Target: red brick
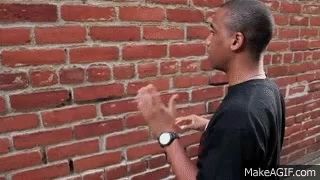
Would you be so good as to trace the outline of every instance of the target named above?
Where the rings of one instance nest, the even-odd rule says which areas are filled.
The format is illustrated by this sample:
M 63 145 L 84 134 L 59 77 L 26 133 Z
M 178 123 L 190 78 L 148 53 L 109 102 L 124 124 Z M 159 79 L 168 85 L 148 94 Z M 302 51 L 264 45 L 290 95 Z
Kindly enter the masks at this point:
M 169 88 L 169 79 L 165 78 L 159 79 L 161 78 L 153 80 L 145 81 L 139 81 L 131 82 L 128 84 L 127 91 L 128 94 L 133 95 L 137 94 L 138 91 L 141 87 L 146 86 L 149 84 L 153 84 L 156 87 L 158 91 L 168 90 Z
M 311 137 L 317 134 L 319 134 L 320 130 L 320 126 L 316 126 L 318 127 L 313 127 L 307 130 L 306 133 L 306 137 Z
M 101 7 L 90 5 L 62 5 L 61 10 L 61 18 L 67 21 L 110 21 L 114 20 L 116 15 L 115 11 L 113 7 Z
M 56 5 L 46 4 L 17 4 L 13 3 L 11 4 L 0 4 L 0 21 L 5 22 L 16 22 L 23 21 L 36 22 L 53 22 L 57 20 L 57 9 Z
M 158 68 L 156 63 L 150 63 L 146 64 L 139 64 L 138 67 L 138 73 L 140 78 L 155 76 L 156 76 L 158 72 Z
M 124 93 L 124 86 L 121 84 L 110 84 L 108 85 L 100 85 L 90 86 L 75 88 L 74 91 L 74 97 L 75 101 L 85 101 L 103 99 L 115 97 L 121 97 Z
M 160 58 L 166 56 L 167 52 L 166 53 L 167 47 L 166 45 L 128 45 L 130 46 L 125 46 L 123 49 L 123 59 L 128 60 L 134 60 L 148 58 Z
M 288 66 L 281 65 L 283 66 L 276 66 L 268 67 L 267 72 L 268 76 L 273 77 L 279 76 L 283 76 L 288 74 Z
M 309 18 L 308 17 L 298 16 L 291 16 L 290 19 L 290 25 L 295 25 L 304 26 L 308 26 L 309 22 Z
M 30 29 L 28 28 L 0 28 L 0 46 L 13 45 L 19 45 L 26 44 L 30 43 Z
M 208 27 L 206 26 L 188 26 L 187 29 L 187 39 L 191 40 L 196 39 L 203 39 L 203 40 L 207 38 L 208 37 L 210 32 Z
M 302 150 L 298 150 L 288 155 L 288 162 L 291 162 L 303 157 L 306 153 L 306 150 L 304 149 L 300 149 Z
M 93 123 L 89 124 L 85 124 L 79 125 L 74 128 L 74 134 L 77 139 L 81 139 L 90 137 L 97 136 L 110 133 L 117 131 L 119 131 L 123 129 L 123 125 L 121 121 L 121 119 L 116 119 L 112 120 L 109 120 L 98 122 Z
M 44 131 L 31 133 L 19 135 L 14 136 L 13 139 L 14 145 L 16 149 L 20 149 L 31 148 L 38 146 L 45 145 L 54 144 L 72 139 L 72 129 L 70 128 L 65 128 L 63 129 L 59 129 Z
M 128 116 L 125 119 L 125 124 L 126 128 L 132 128 L 134 127 L 146 125 L 146 123 L 142 115 L 140 114 L 132 114 Z
M 16 131 L 30 129 L 37 127 L 39 124 L 39 119 L 37 115 L 35 114 L 23 114 L 21 115 L 1 117 L 0 118 L 0 133 Z
M 212 61 L 208 59 L 204 59 L 206 60 L 203 60 L 199 63 L 201 63 L 200 66 L 201 70 L 206 71 L 212 71 Z M 265 59 L 264 60 L 265 62 Z
M 3 113 L 7 111 L 6 102 L 6 100 L 2 97 L 0 95 L 0 113 Z
M 271 0 L 263 0 L 263 1 L 267 7 L 268 7 L 273 11 L 278 11 L 280 4 L 280 2 Z
M 84 80 L 84 70 L 81 68 L 63 68 L 65 69 L 61 69 L 59 73 L 60 79 L 60 83 L 63 84 L 78 84 L 83 82 Z
M 109 152 L 107 153 L 106 153 L 95 155 L 89 157 L 77 159 L 74 162 L 74 168 L 75 172 L 81 172 L 86 170 L 93 169 L 110 165 L 115 164 L 121 161 L 121 152 Z
M 146 160 L 140 160 L 142 161 L 138 161 L 133 163 L 128 164 L 128 171 L 129 175 L 136 174 L 140 172 L 144 172 L 147 171 L 148 165 Z
M 301 124 L 295 124 L 289 127 L 286 127 L 285 132 L 285 136 L 289 136 L 298 132 L 302 130 L 301 127 L 302 127 Z
M 228 83 L 228 78 L 226 74 L 222 73 L 218 73 L 213 75 L 210 77 L 210 85 L 216 85 L 214 86 L 226 84 Z
M 101 111 L 104 116 L 108 116 L 108 115 L 124 113 L 133 111 L 137 111 L 137 105 L 135 101 L 131 99 L 129 100 L 123 100 L 111 102 L 105 103 L 101 105 Z
M 301 4 L 295 3 L 281 2 L 280 8 L 280 12 L 283 13 L 300 13 L 301 11 Z
M 35 28 L 35 39 L 37 44 L 56 44 L 61 43 L 59 44 L 66 43 L 80 43 L 85 41 L 86 37 L 86 30 L 84 27 L 78 26 L 58 26 L 56 27 L 41 27 Z
M 205 55 L 206 48 L 205 48 L 204 44 L 179 44 L 174 45 L 171 45 L 169 50 L 170 54 L 170 57 L 179 57 L 196 56 L 200 56 Z
M 60 49 L 36 49 L 32 50 L 27 50 L 7 51 L 2 51 L 2 64 L 8 66 L 12 67 L 23 66 L 34 65 L 55 64 L 61 64 L 65 62 L 65 54 L 64 50 Z
M 165 11 L 161 8 L 157 8 L 139 7 L 120 7 L 119 12 L 119 18 L 123 21 L 163 21 L 165 18 Z
M 9 152 L 10 148 L 10 144 L 9 139 L 5 138 L 0 138 L 0 154 L 7 153 Z
M 314 72 L 310 72 L 312 73 L 297 75 L 296 77 L 298 82 L 305 81 L 305 80 L 309 82 L 316 80 L 316 74 Z
M 312 58 L 314 60 L 320 59 L 320 51 L 313 50 L 315 51 L 311 52 L 313 53 Z
M 199 145 L 195 145 L 187 147 L 186 152 L 187 152 L 187 156 L 190 157 L 194 157 L 198 155 L 199 147 Z
M 312 40 L 314 41 L 310 41 L 309 44 L 309 48 L 312 49 L 320 49 L 320 40 Z
M 222 97 L 223 95 L 223 88 L 221 87 L 209 87 L 211 88 L 206 88 L 198 90 L 196 90 L 192 91 L 192 101 L 194 102 L 199 101 L 206 100 L 214 98 Z
M 290 144 L 302 141 L 306 136 L 306 131 L 301 131 L 299 132 L 294 134 L 289 137 L 289 142 Z
M 94 179 L 95 180 L 100 180 L 98 179 L 103 180 L 105 179 L 104 171 L 103 170 L 100 170 L 96 171 L 87 173 L 84 175 L 83 175 L 81 180 L 90 180 Z
M 304 113 L 303 112 L 303 105 L 297 105 L 299 106 L 290 107 L 286 109 L 286 117 L 295 116 L 298 114 Z
M 284 51 L 288 50 L 289 46 L 289 43 L 288 42 L 280 41 L 273 41 L 270 43 L 269 44 L 267 48 L 268 51 Z
M 169 0 L 171 1 L 165 0 L 147 0 L 147 2 L 157 3 L 164 4 L 187 4 L 188 2 L 188 0 Z
M 0 172 L 6 172 L 6 171 L 19 169 L 32 166 L 37 165 L 42 163 L 40 151 L 30 151 L 28 152 L 21 152 L 5 156 L 1 156 L 0 159 L 1 163 L 0 164 Z
M 59 90 L 55 91 L 37 92 L 34 93 L 24 94 L 19 94 L 11 95 L 10 98 L 11 106 L 13 109 L 20 110 L 33 109 L 38 108 L 53 107 L 58 106 L 63 104 L 67 101 L 70 100 L 70 96 L 68 91 L 66 90 Z
M 295 94 L 303 93 L 305 91 L 306 87 L 305 85 L 301 85 L 299 86 L 288 87 L 287 89 L 288 93 L 288 96 L 291 96 Z
M 58 78 L 57 74 L 53 71 L 49 70 L 35 70 L 37 71 L 32 71 L 30 74 L 31 83 L 33 87 L 37 87 L 50 86 L 58 83 Z
M 159 155 L 161 156 L 154 157 L 149 160 L 149 168 L 152 169 L 163 166 L 166 164 L 167 164 L 167 160 L 165 155 Z
M 199 86 L 208 85 L 209 81 L 209 77 L 205 75 L 195 75 L 189 76 L 191 75 L 186 75 L 184 76 L 176 76 L 173 80 L 173 84 L 175 88 L 187 88 L 193 86 Z
M 28 86 L 29 82 L 27 74 L 23 72 L 19 72 L 15 73 L 1 73 L 0 76 L 0 90 L 13 90 L 26 88 Z
M 0 157 L 0 162 L 1 160 L 0 167 L 0 172 L 6 172 L 10 170 L 14 170 L 32 166 L 36 165 L 41 164 L 41 155 L 39 151 L 30 151 L 28 152 L 18 153 L 12 154 L 5 156 Z
M 168 27 L 159 27 L 151 26 L 147 26 L 143 28 L 143 38 L 149 40 L 169 40 L 184 39 L 184 30 L 180 28 Z
M 271 61 L 272 65 L 281 64 L 283 57 L 282 59 L 282 54 L 273 54 L 272 57 Z
M 168 104 L 170 98 L 174 95 L 178 95 L 178 96 L 175 100 L 176 103 L 185 103 L 189 101 L 189 93 L 185 92 L 175 92 L 171 93 L 161 94 L 160 97 L 162 101 L 164 104 Z
M 98 152 L 99 150 L 99 140 L 95 139 L 95 140 L 84 141 L 80 142 L 73 142 L 72 144 L 68 144 L 57 146 L 51 147 L 47 149 L 47 156 L 49 161 L 53 161 L 70 158 L 71 157 L 89 154 Z
M 170 174 L 170 167 L 163 167 L 163 168 L 155 170 L 145 173 L 141 175 L 134 176 L 133 175 L 132 180 L 137 180 L 154 179 L 163 179 L 169 176 Z
M 318 34 L 318 29 L 307 27 L 309 28 L 301 28 L 300 31 L 300 37 L 307 38 L 316 37 Z
M 127 176 L 127 167 L 126 165 L 122 165 L 122 166 L 113 167 L 109 169 L 106 169 L 105 174 L 106 179 L 119 179 L 119 178 Z
M 278 78 L 275 80 L 276 84 L 280 87 L 287 87 L 287 85 L 295 83 L 297 81 L 296 78 L 297 77 L 280 77 L 282 78 Z
M 295 52 L 294 54 L 293 52 L 294 58 L 293 56 L 293 61 L 294 63 L 298 63 L 302 62 L 303 58 L 303 52 Z M 297 49 L 301 48 L 302 49 L 306 48 L 304 46 L 304 42 L 302 41 L 298 41 L 296 42 L 292 42 L 292 46 L 296 46 L 295 49 L 296 47 L 297 51 L 300 51 Z M 308 42 L 307 43 L 308 45 Z
M 18 173 L 14 174 L 12 178 L 13 180 L 32 179 L 51 179 L 59 177 L 68 175 L 70 172 L 68 162 L 65 162 L 57 164 L 51 165 L 50 165 L 36 169 L 25 171 Z
M 82 105 L 84 106 L 80 106 L 69 108 L 51 111 L 41 113 L 44 126 L 55 126 L 69 123 L 76 122 L 81 120 L 95 118 L 97 114 L 96 113 L 96 109 L 94 105 Z
M 81 48 L 71 49 L 70 52 L 70 62 L 73 63 L 82 63 L 103 62 L 108 61 L 117 60 L 119 56 L 119 51 L 117 47 L 87 47 L 85 48 Z
M 309 89 L 310 87 L 309 92 L 311 92 L 320 91 L 320 82 L 315 82 L 311 83 Z
M 87 70 L 87 80 L 90 82 L 96 82 L 103 81 L 107 81 L 111 79 L 111 71 L 109 67 L 105 65 L 91 65 L 93 66 L 89 66 L 89 68 Z
M 303 52 L 303 61 L 312 61 L 312 59 L 313 53 L 309 51 L 310 52 Z
M 204 21 L 204 17 L 203 13 L 199 10 L 181 9 L 167 9 L 167 18 L 169 21 L 180 22 L 202 22 Z
M 288 25 L 289 21 L 289 19 L 288 15 L 284 14 L 275 14 L 273 15 L 275 23 L 275 24 L 280 26 L 287 25 Z
M 193 0 L 193 4 L 197 6 L 201 6 L 212 7 L 217 7 L 223 4 L 224 2 L 224 0 Z
M 180 143 L 185 147 L 189 146 L 193 144 L 196 144 L 200 142 L 200 139 L 202 134 L 201 132 L 197 132 L 195 133 L 194 133 L 182 136 L 180 140 Z
M 182 73 L 191 72 L 197 72 L 199 68 L 200 65 L 198 60 L 190 60 L 186 61 L 181 61 L 181 65 L 180 68 Z
M 124 64 L 122 65 L 117 65 L 113 66 L 113 75 L 114 79 L 118 79 L 116 80 L 123 79 L 130 79 L 134 77 L 135 75 L 135 68 L 133 64 Z
M 318 143 L 315 143 L 311 145 L 307 148 L 307 154 L 311 153 L 312 152 L 318 151 L 320 148 L 320 142 L 316 142 Z
M 313 26 L 320 26 L 320 17 L 311 17 L 310 20 L 310 25 Z
M 220 105 L 221 104 L 221 100 L 214 100 L 216 101 L 212 101 L 208 103 L 208 111 L 207 109 L 208 113 L 215 113 Z
M 106 147 L 107 149 L 118 148 L 120 147 L 129 145 L 134 144 L 148 140 L 149 135 L 149 131 L 145 129 L 144 130 L 140 130 L 128 132 L 111 136 L 107 137 L 106 140 Z
M 164 151 L 159 145 L 156 141 L 155 143 L 150 143 L 137 146 L 128 148 L 127 151 L 127 156 L 128 160 L 131 160 L 140 158 L 144 156 L 149 155 L 159 154 L 163 152 Z
M 169 74 L 173 74 L 178 72 L 178 68 L 179 66 L 178 61 L 167 61 L 165 62 L 161 62 L 160 65 L 160 72 L 162 75 Z
M 205 114 L 206 112 L 206 108 L 205 104 L 200 104 L 196 105 L 190 105 L 186 107 L 180 108 L 177 109 L 177 116 L 185 116 L 193 114 L 199 114 L 197 115 Z
M 140 28 L 136 26 L 116 26 L 112 27 L 108 26 L 109 27 L 92 27 L 90 30 L 90 36 L 91 36 L 93 40 L 108 41 L 106 42 L 113 41 L 136 41 L 140 40 Z
M 310 14 L 314 14 L 319 15 L 320 13 L 320 5 L 304 5 L 303 8 L 303 13 Z
M 314 70 L 315 68 L 314 64 L 312 63 L 314 62 L 304 62 L 306 63 L 298 64 L 293 64 L 288 67 L 288 73 L 289 75 L 293 75 L 298 73 L 302 73 L 310 70 Z

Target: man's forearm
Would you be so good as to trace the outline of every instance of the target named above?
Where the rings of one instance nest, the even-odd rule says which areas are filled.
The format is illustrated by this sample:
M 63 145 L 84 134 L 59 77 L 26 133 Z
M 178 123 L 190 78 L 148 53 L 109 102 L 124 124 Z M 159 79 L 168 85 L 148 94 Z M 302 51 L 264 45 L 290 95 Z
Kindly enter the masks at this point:
M 171 161 L 171 164 L 174 172 L 178 180 L 196 180 L 197 171 L 198 171 L 196 167 L 189 158 L 188 158 L 182 145 L 180 144 L 179 139 L 175 139 L 173 143 L 167 147 L 165 147 L 165 152 L 166 150 L 167 155 Z

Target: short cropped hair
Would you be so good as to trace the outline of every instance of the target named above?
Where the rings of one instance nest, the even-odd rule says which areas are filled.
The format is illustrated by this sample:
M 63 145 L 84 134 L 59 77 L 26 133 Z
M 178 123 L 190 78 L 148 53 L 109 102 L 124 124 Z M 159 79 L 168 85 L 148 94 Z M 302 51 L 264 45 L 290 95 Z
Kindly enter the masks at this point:
M 228 15 L 226 23 L 227 28 L 232 32 L 241 32 L 244 34 L 246 41 L 246 46 L 251 53 L 252 53 L 253 57 L 259 60 L 262 53 L 272 38 L 274 25 L 274 21 L 271 13 L 267 6 L 262 2 L 258 0 L 231 0 L 222 5 L 222 8 L 228 10 Z

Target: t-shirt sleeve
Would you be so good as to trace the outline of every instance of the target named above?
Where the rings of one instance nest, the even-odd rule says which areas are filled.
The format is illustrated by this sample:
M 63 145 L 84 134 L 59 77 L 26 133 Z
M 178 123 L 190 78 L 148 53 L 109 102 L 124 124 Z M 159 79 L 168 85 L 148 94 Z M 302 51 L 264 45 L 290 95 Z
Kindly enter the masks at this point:
M 198 171 L 197 178 L 199 180 L 209 180 L 213 179 L 218 180 L 234 180 L 241 179 L 244 175 L 244 165 L 249 166 L 251 162 L 255 162 L 254 159 L 263 156 L 263 151 L 258 144 L 257 140 L 256 140 L 254 131 L 250 128 L 244 128 L 243 124 L 250 121 L 247 120 L 251 118 L 247 113 L 237 112 L 228 112 L 226 115 L 225 113 L 220 117 L 216 117 L 219 118 L 219 122 L 212 127 L 208 127 L 205 143 L 205 147 L 206 151 L 201 160 L 201 165 Z M 256 166 L 253 163 L 252 166 Z

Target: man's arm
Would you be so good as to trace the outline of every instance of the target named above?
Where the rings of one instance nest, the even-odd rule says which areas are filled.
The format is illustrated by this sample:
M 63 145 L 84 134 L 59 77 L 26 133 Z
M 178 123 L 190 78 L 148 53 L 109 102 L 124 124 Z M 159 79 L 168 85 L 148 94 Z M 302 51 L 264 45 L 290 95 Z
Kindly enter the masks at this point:
M 196 180 L 197 172 L 198 172 L 197 168 L 187 156 L 183 147 L 179 141 L 179 139 L 175 139 L 170 145 L 164 148 L 167 154 L 167 155 L 171 162 L 172 168 L 178 180 Z

